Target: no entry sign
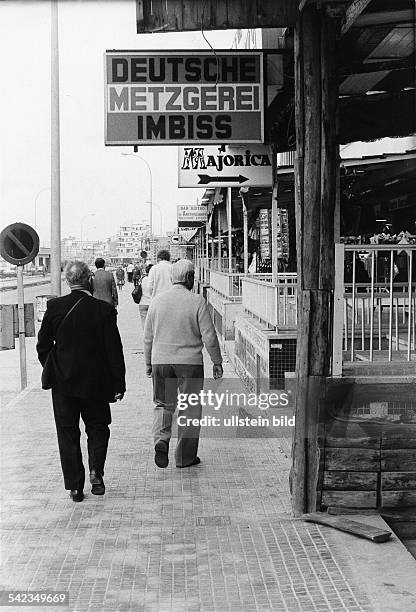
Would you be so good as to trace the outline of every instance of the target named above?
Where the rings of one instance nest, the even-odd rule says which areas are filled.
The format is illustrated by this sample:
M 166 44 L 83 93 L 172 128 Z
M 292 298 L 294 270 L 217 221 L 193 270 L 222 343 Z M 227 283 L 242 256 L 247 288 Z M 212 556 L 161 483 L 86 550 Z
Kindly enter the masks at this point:
M 231 51 L 204 52 L 197 51 L 139 52 L 107 52 L 105 58 L 106 80 L 106 128 L 105 145 L 177 144 L 226 142 L 231 143 L 263 143 L 264 123 L 264 54 L 259 51 Z
M 4 228 L 0 235 L 0 253 L 3 258 L 10 263 L 20 266 L 24 265 L 32 261 L 38 253 L 39 249 L 39 237 L 36 231 L 29 225 L 22 223 L 14 223 Z

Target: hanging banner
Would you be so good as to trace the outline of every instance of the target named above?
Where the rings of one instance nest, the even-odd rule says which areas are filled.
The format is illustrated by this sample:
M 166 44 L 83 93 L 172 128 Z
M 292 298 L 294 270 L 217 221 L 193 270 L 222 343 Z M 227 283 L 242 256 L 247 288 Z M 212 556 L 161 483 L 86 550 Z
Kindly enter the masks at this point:
M 143 51 L 121 52 L 107 51 L 105 55 L 105 145 L 124 145 L 208 143 L 222 142 L 235 143 L 261 143 L 264 139 L 264 54 L 260 51 L 218 51 L 214 53 L 197 51 Z

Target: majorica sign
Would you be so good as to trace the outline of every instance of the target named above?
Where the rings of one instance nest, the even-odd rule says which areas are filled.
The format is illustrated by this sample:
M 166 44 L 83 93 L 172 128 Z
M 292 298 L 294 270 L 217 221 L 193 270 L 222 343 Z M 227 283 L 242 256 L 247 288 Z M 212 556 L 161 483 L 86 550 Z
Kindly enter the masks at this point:
M 218 141 L 232 143 L 263 143 L 264 114 L 263 81 L 263 54 L 259 52 L 232 52 L 222 51 L 207 53 L 182 51 L 152 52 L 106 52 L 106 130 L 105 141 L 106 145 L 214 143 Z

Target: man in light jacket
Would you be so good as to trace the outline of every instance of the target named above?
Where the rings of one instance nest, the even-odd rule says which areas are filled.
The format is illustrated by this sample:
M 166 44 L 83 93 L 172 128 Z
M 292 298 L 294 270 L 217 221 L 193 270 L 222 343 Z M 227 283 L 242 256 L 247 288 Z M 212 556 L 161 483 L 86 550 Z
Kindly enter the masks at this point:
M 156 465 L 161 468 L 167 467 L 173 415 L 177 406 L 178 392 L 188 395 L 198 393 L 203 389 L 204 372 L 202 351 L 204 344 L 213 363 L 213 378 L 221 378 L 223 373 L 221 353 L 216 332 L 203 296 L 191 292 L 194 282 L 194 267 L 191 261 L 183 258 L 171 266 L 173 288 L 156 296 L 151 302 L 147 315 L 144 333 L 144 343 L 146 374 L 153 377 L 153 399 L 155 406 L 154 411 L 153 432 Z M 192 424 L 178 425 L 178 440 L 175 452 L 176 467 L 182 468 L 197 465 L 201 461 L 197 455 L 200 426 Z M 200 403 L 188 406 L 181 413 L 181 417 L 200 420 L 202 408 Z
M 166 250 L 160 250 L 157 255 L 157 264 L 153 266 L 149 273 L 148 280 L 148 289 L 151 296 L 153 298 L 160 293 L 171 289 L 172 285 L 171 276 L 171 269 L 172 265 L 170 262 L 170 253 Z

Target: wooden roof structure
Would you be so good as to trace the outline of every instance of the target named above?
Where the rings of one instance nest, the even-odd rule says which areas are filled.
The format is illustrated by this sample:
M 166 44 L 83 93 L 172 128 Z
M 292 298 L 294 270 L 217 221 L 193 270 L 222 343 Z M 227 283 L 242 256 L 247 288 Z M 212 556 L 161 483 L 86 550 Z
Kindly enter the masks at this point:
M 320 4 L 340 19 L 340 34 L 338 43 L 339 113 L 339 143 L 345 143 L 361 140 L 373 140 L 387 136 L 399 137 L 416 133 L 415 66 L 415 5 L 413 0 L 320 0 Z M 229 0 L 202 2 L 198 0 L 137 0 L 137 31 L 141 33 L 220 29 L 274 27 L 282 30 L 276 33 L 277 45 L 289 52 L 284 57 L 284 83 L 266 111 L 266 140 L 275 143 L 278 151 L 292 150 L 295 145 L 293 53 L 293 30 L 299 10 L 316 0 Z

